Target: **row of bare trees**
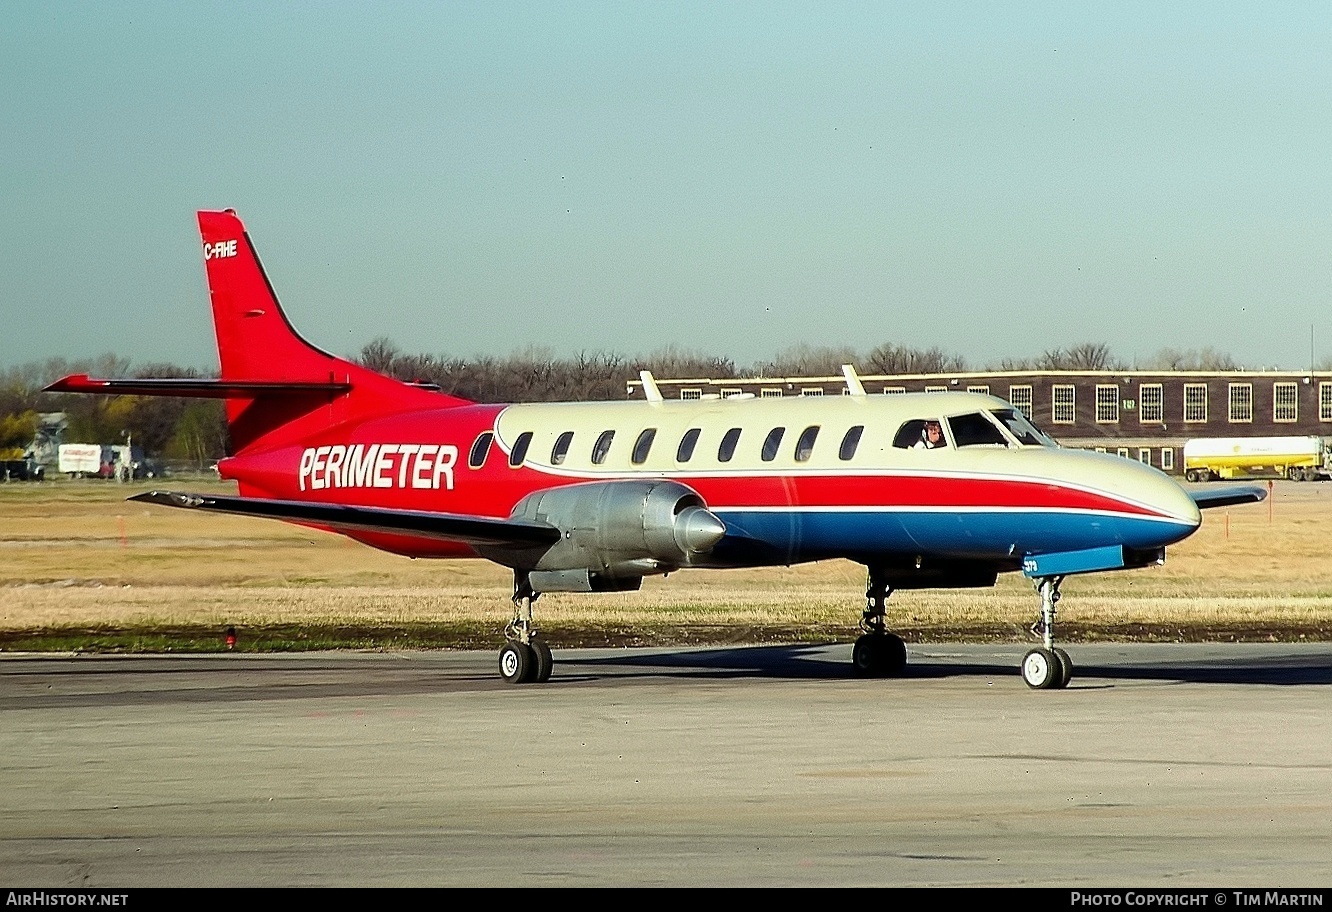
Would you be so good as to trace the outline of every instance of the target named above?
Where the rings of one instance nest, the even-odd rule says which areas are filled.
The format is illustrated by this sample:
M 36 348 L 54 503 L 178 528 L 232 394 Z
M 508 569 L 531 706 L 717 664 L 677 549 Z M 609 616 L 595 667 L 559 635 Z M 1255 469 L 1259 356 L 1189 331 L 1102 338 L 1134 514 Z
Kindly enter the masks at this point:
M 889 342 L 863 353 L 847 347 L 798 345 L 784 350 L 771 359 L 740 368 L 730 359 L 670 346 L 639 358 L 594 350 L 559 359 L 546 349 L 525 348 L 506 357 L 480 356 L 469 358 L 409 353 L 382 336 L 363 347 L 353 359 L 369 368 L 405 381 L 435 384 L 445 392 L 478 402 L 582 401 L 620 399 L 626 395 L 626 382 L 646 368 L 659 378 L 710 378 L 838 376 L 843 364 L 853 363 L 862 374 L 950 373 L 975 369 L 960 356 L 937 348 L 922 349 Z M 64 412 L 68 420 L 67 441 L 114 443 L 129 435 L 151 455 L 205 465 L 225 453 L 227 438 L 223 408 L 218 401 L 144 397 L 109 397 L 41 393 L 42 387 L 71 372 L 104 377 L 204 377 L 202 372 L 172 364 L 149 364 L 138 367 L 112 354 L 85 361 L 50 359 L 0 371 L 0 453 L 12 458 L 32 441 L 41 412 Z M 1128 367 L 1103 343 L 1085 343 L 1067 348 L 1050 349 L 1031 359 L 1009 359 L 982 369 L 1023 370 L 1116 370 Z M 1232 370 L 1238 368 L 1231 356 L 1206 348 L 1183 351 L 1168 348 L 1134 367 L 1150 370 Z

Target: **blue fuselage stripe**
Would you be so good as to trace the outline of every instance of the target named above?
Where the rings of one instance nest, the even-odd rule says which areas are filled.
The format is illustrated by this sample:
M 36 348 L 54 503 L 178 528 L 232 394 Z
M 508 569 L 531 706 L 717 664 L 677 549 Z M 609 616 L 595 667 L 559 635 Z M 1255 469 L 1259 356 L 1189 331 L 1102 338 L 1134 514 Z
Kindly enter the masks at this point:
M 966 510 L 919 511 L 898 509 L 881 511 L 716 509 L 716 513 L 735 534 L 763 542 L 795 558 L 871 552 L 926 553 L 942 556 L 1003 558 L 1033 554 L 1079 550 L 1116 545 L 1139 549 L 1156 548 L 1180 540 L 1194 530 L 1192 524 L 1161 519 L 1081 511 L 1033 510 Z

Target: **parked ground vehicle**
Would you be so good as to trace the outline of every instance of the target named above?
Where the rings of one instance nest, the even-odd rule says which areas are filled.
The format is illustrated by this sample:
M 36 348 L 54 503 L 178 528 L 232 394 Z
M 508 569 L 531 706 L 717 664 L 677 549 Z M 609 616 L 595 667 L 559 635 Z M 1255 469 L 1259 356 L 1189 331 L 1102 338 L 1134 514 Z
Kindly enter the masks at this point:
M 1197 438 L 1186 441 L 1183 449 L 1185 477 L 1190 482 L 1240 478 L 1288 478 L 1293 480 L 1308 481 L 1332 477 L 1332 440 L 1317 436 Z
M 163 465 L 158 461 L 145 459 L 140 448 L 123 445 L 79 444 L 61 444 L 58 451 L 58 468 L 61 473 L 76 477 L 96 477 L 128 481 L 132 479 L 153 478 L 164 474 Z

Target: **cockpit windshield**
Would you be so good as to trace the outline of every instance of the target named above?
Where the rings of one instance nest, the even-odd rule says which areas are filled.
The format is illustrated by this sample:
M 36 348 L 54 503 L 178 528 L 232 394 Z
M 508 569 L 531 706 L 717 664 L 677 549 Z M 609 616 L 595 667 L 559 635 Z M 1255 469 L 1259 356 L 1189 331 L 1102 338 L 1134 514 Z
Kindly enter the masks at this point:
M 1034 446 L 1057 447 L 1056 443 L 1033 426 L 1022 413 L 1015 409 L 996 409 L 990 413 L 1024 446 Z
M 1007 447 L 1011 444 L 999 428 L 984 415 L 978 412 L 950 417 L 946 419 L 953 439 L 957 447 L 980 446 L 992 446 Z

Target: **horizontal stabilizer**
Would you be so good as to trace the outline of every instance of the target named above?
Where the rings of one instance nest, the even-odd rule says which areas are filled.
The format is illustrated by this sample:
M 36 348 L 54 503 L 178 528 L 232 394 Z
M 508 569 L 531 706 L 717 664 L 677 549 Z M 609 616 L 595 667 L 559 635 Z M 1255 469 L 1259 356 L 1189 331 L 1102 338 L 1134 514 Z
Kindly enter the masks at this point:
M 229 380 L 186 378 L 138 379 L 96 379 L 83 373 L 65 377 L 46 387 L 43 392 L 94 393 L 117 395 L 161 396 L 188 398 L 248 399 L 277 394 L 342 393 L 351 390 L 351 383 L 344 381 L 285 381 Z
M 1203 509 L 1261 502 L 1267 497 L 1266 489 L 1258 486 L 1247 485 L 1210 488 L 1188 491 L 1198 508 Z
M 341 531 L 379 532 L 478 545 L 528 547 L 554 543 L 560 536 L 559 529 L 546 524 L 520 520 L 372 507 L 213 495 L 153 491 L 131 496 L 130 500 L 168 506 L 266 518 L 273 518 L 322 526 Z

